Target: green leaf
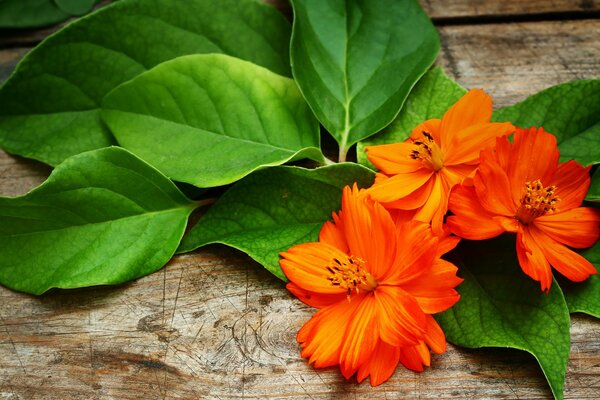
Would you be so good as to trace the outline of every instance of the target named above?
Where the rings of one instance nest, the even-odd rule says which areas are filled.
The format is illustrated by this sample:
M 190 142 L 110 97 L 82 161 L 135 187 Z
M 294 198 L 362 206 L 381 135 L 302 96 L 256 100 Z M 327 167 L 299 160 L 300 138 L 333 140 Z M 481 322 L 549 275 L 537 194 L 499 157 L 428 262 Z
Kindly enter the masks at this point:
M 161 0 L 125 0 L 117 2 L 71 24 L 45 40 L 22 60 L 11 77 L 0 90 L 0 146 L 8 152 L 35 159 L 54 165 L 73 154 L 114 144 L 114 140 L 100 118 L 99 104 L 105 95 L 120 84 L 161 63 L 182 55 L 201 53 L 224 53 L 254 62 L 281 74 L 291 76 L 288 56 L 289 48 L 290 26 L 283 16 L 271 6 L 251 0 L 189 0 L 183 1 Z
M 416 0 L 293 0 L 294 20 L 291 48 L 291 55 L 293 74 L 301 90 L 317 117 L 340 145 L 340 156 L 343 157 L 351 145 L 382 129 L 394 119 L 412 87 L 434 61 L 439 50 L 438 34 Z
M 600 201 L 600 169 L 597 169 L 593 174 L 592 176 L 591 183 L 586 196 L 585 200 L 597 202 Z
M 162 267 L 173 255 L 183 235 L 187 220 L 194 206 L 166 177 L 124 149 L 113 147 L 84 153 L 70 158 L 56 168 L 45 183 L 24 196 L 15 198 L 0 198 L 0 283 L 13 289 L 39 295 L 51 288 L 75 288 L 95 285 L 118 284 L 146 275 Z
M 5 28 L 35 28 L 54 24 L 65 20 L 69 18 L 70 14 L 62 10 L 51 0 L 0 0 L 0 29 Z
M 187 252 L 211 243 L 220 243 L 243 251 L 279 278 L 286 280 L 279 266 L 279 253 L 299 243 L 316 241 L 322 224 L 331 218 L 332 212 L 340 210 L 342 187 L 357 182 L 359 187 L 366 187 L 372 184 L 374 177 L 373 172 L 356 164 L 342 163 L 310 170 L 297 167 L 274 167 L 256 172 L 232 186 L 207 212 L 182 241 L 178 252 Z
M 541 127 L 556 136 L 561 156 L 561 161 L 567 161 L 573 159 L 584 165 L 587 165 L 600 162 L 600 80 L 580 80 L 566 83 L 551 87 L 538 93 L 515 105 L 498 110 L 494 114 L 492 120 L 497 121 L 509 121 L 522 128 Z
M 60 9 L 69 14 L 78 16 L 90 12 L 95 4 L 101 0 L 53 0 Z
M 172 179 L 202 187 L 220 186 L 234 182 L 260 167 L 278 165 L 293 160 L 307 157 L 322 161 L 323 157 L 319 149 L 319 126 L 292 79 L 283 77 L 249 62 L 219 54 L 185 56 L 166 62 L 122 85 L 109 94 L 103 102 L 103 117 L 120 144 L 156 167 Z
M 515 248 L 514 235 L 483 242 L 463 241 L 457 250 L 458 255 L 459 275 L 465 280 L 457 288 L 461 296 L 460 301 L 449 310 L 436 316 L 449 341 L 457 345 L 470 348 L 491 347 L 505 347 L 523 350 L 532 354 L 538 361 L 549 383 L 555 398 L 562 398 L 570 345 L 570 325 L 569 312 L 560 288 L 555 282 L 547 295 L 540 291 L 539 283 L 526 276 L 519 267 Z
M 572 313 L 577 312 L 585 313 L 600 319 L 600 277 L 597 275 L 593 275 L 583 282 L 578 283 L 569 281 L 563 278 L 559 280 L 562 289 L 570 312 Z M 584 251 L 582 255 L 595 265 L 597 270 L 600 271 L 600 242 L 597 242 L 593 247 Z
M 382 131 L 366 140 L 359 142 L 357 148 L 357 159 L 359 163 L 374 168 L 368 160 L 364 148 L 368 146 L 391 143 L 402 142 L 409 137 L 415 127 L 426 120 L 434 118 L 441 118 L 448 109 L 465 94 L 466 90 L 446 75 L 440 67 L 435 67 L 424 75 L 410 93 L 400 112 L 393 122 Z

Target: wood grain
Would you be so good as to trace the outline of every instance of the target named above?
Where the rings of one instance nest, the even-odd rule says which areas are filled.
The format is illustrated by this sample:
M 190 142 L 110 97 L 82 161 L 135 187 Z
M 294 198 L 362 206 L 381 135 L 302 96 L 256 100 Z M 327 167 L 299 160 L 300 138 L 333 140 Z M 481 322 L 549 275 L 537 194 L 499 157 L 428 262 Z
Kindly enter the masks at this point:
M 445 354 L 433 357 L 432 367 L 419 375 L 400 367 L 388 382 L 376 388 L 345 381 L 337 369 L 314 370 L 300 357 L 294 334 L 315 312 L 292 297 L 280 282 L 243 254 L 220 246 L 210 246 L 189 254 L 176 257 L 161 271 L 120 287 L 107 287 L 53 292 L 38 298 L 0 288 L 0 399 L 51 399 L 280 398 L 324 399 L 337 398 L 550 398 L 551 394 L 533 357 L 525 353 L 502 349 L 468 350 L 450 346 Z M 597 40 L 600 20 L 449 26 L 440 28 L 443 45 L 439 63 L 462 84 L 468 87 L 484 87 L 494 98 L 497 106 L 507 105 L 548 86 L 576 78 L 597 78 L 599 74 L 600 47 Z M 572 326 L 572 344 L 566 382 L 565 399 L 597 399 L 600 395 L 600 323 L 592 318 L 575 314 Z M 0 151 L 0 195 L 20 195 L 41 183 L 50 172 L 49 168 Z M 0 71 L 5 77 L 25 49 L 0 51 Z

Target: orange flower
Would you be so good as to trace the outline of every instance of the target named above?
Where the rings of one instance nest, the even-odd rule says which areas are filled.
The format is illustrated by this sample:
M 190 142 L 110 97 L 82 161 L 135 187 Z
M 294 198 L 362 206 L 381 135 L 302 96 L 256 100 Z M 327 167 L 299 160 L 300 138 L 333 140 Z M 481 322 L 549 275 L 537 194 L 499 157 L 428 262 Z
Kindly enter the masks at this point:
M 375 184 L 369 190 L 370 195 L 389 209 L 409 210 L 406 219 L 414 219 L 425 222 L 431 222 L 434 233 L 441 235 L 443 219 L 447 211 L 447 203 L 451 188 L 473 173 L 478 166 L 479 154 L 482 149 L 494 145 L 496 137 L 507 135 L 515 129 L 511 123 L 490 123 L 492 111 L 492 99 L 481 90 L 471 90 L 449 109 L 441 119 L 430 119 L 417 126 L 405 142 L 366 147 L 368 159 L 381 171 L 377 174 Z
M 451 249 L 460 241 L 455 237 L 439 238 L 433 235 L 429 226 L 421 222 L 410 222 L 396 226 L 386 210 L 367 196 L 364 190 L 359 191 L 355 185 L 352 190 L 348 187 L 343 189 L 342 210 L 337 214 L 333 214 L 334 221 L 325 223 L 320 232 L 319 241 L 297 245 L 282 254 L 280 265 L 290 281 L 286 287 L 306 304 L 320 309 L 299 331 L 297 339 L 302 348 L 302 355 L 318 368 L 339 365 L 344 376 L 348 378 L 356 373 L 359 382 L 370 376 L 371 385 L 375 386 L 387 380 L 400 362 L 410 369 L 422 371 L 424 365 L 430 365 L 429 348 L 437 353 L 445 352 L 445 337 L 441 329 L 430 314 L 446 310 L 458 301 L 459 295 L 453 288 L 463 280 L 456 276 L 457 267 L 439 257 Z
M 572 281 L 583 281 L 596 271 L 592 264 L 583 257 L 566 247 L 582 248 L 591 247 L 600 235 L 600 213 L 593 208 L 580 207 L 590 184 L 589 168 L 584 168 L 574 160 L 559 164 L 559 154 L 555 137 L 541 129 L 517 130 L 512 145 L 505 136 L 497 140 L 496 147 L 482 151 L 479 169 L 473 180 L 473 186 L 458 186 L 453 190 L 449 203 L 450 210 L 456 215 L 449 217 L 447 223 L 453 233 L 464 238 L 478 240 L 494 237 L 506 231 L 517 233 L 517 252 L 520 266 L 527 275 L 541 283 L 541 290 L 548 292 L 552 282 L 550 265 Z

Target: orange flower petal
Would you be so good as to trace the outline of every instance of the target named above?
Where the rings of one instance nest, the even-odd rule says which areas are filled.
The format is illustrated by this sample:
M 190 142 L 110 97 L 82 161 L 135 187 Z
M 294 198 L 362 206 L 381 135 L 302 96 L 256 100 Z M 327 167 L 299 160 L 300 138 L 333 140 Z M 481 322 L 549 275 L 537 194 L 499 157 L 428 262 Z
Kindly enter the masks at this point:
M 371 386 L 377 386 L 389 379 L 395 370 L 399 361 L 400 348 L 396 346 L 392 346 L 380 340 L 379 340 L 368 362 L 367 362 L 359 367 L 357 377 L 358 382 L 362 382 L 366 377 L 370 375 L 370 382 Z
M 371 188 L 367 189 L 367 192 L 376 200 L 383 203 L 388 203 L 400 199 L 409 195 L 422 186 L 431 178 L 434 173 L 432 170 L 424 168 L 410 173 L 395 175 L 384 180 L 379 179 Z
M 430 355 L 429 350 L 424 342 L 421 341 L 418 345 L 412 346 L 401 347 L 400 352 L 399 361 L 407 368 L 416 372 L 421 372 L 424 370 L 424 366 L 430 366 Z
M 455 140 L 454 135 L 460 131 L 470 126 L 489 122 L 492 114 L 492 98 L 482 90 L 478 89 L 471 90 L 455 103 L 445 114 L 442 119 L 440 126 L 440 133 L 442 150 L 444 153 L 453 151 L 457 147 L 461 145 Z
M 507 173 L 511 184 L 514 203 L 518 204 L 523 191 L 525 183 L 539 179 L 546 187 L 552 177 L 558 165 L 559 155 L 555 136 L 546 132 L 541 128 L 532 128 L 528 130 L 517 129 L 514 138 L 514 142 L 511 151 L 511 161 L 508 167 Z
M 497 137 L 505 136 L 513 132 L 516 128 L 510 123 L 489 123 L 487 120 L 486 123 L 469 126 L 454 134 L 452 142 L 457 144 L 445 153 L 444 164 L 449 166 L 459 164 L 472 163 L 479 158 L 480 151 L 488 147 L 492 147 L 496 142 Z
M 435 320 L 431 315 L 427 315 L 427 330 L 425 338 L 425 342 L 429 347 L 433 351 L 438 354 L 443 354 L 446 350 L 446 342 L 445 335 L 441 328 Z
M 430 119 L 416 126 L 411 133 L 410 139 L 417 140 L 422 137 L 424 132 L 429 133 L 433 138 L 436 143 L 440 144 L 441 140 L 440 133 L 441 119 Z M 410 140 L 404 142 L 406 143 L 410 143 Z
M 594 208 L 580 207 L 568 211 L 551 214 L 539 217 L 534 220 L 534 225 L 554 240 L 574 248 L 585 248 L 590 247 L 597 241 L 600 236 L 600 211 Z
M 419 161 L 415 160 L 410 157 L 411 152 L 415 147 L 412 143 L 408 142 L 387 144 L 366 147 L 367 157 L 372 164 L 383 173 L 389 175 L 410 173 L 423 168 L 423 164 Z
M 432 263 L 437 256 L 438 239 L 433 233 L 429 224 L 418 221 L 409 221 L 397 225 L 397 253 L 395 262 L 388 274 L 381 278 L 387 285 L 400 285 L 413 279 L 422 274 Z
M 564 211 L 580 206 L 586 196 L 591 180 L 589 173 L 591 166 L 585 168 L 575 161 L 571 160 L 560 164 L 548 184 L 557 186 L 556 194 L 561 198 L 557 205 L 559 210 Z
M 457 236 L 444 236 L 439 238 L 438 247 L 436 253 L 436 257 L 440 257 L 455 248 L 461 240 L 461 238 Z
M 420 338 L 422 338 L 426 330 L 426 322 L 425 315 L 414 298 L 404 291 L 396 287 L 380 285 L 375 292 L 374 298 L 377 302 L 378 309 L 380 338 L 387 343 L 394 346 L 405 346 L 417 344 Z
M 585 258 L 552 239 L 534 226 L 528 230 L 541 249 L 547 259 L 552 266 L 563 275 L 572 281 L 580 282 L 586 279 L 592 274 L 596 274 L 597 272 L 593 265 Z
M 479 169 L 473 180 L 478 199 L 481 204 L 485 209 L 494 214 L 508 216 L 514 216 L 517 210 L 517 203 L 513 202 L 510 183 L 507 174 L 495 160 L 492 149 L 488 149 L 481 152 Z
M 517 242 L 516 244 L 518 260 L 522 270 L 527 275 L 533 279 L 540 282 L 542 292 L 543 291 L 548 292 L 552 283 L 552 275 L 550 266 L 540 247 L 532 236 L 527 226 L 522 231 L 517 234 Z
M 416 209 L 424 205 L 425 202 L 429 199 L 432 190 L 435 183 L 435 179 L 429 179 L 425 184 L 410 194 L 404 197 L 394 201 L 385 203 L 382 203 L 386 209 L 391 210 L 393 209 L 410 210 Z
M 349 302 L 343 301 L 332 306 L 320 309 L 302 328 L 296 337 L 302 348 L 301 356 L 305 358 L 309 358 L 308 362 L 318 368 L 322 368 L 332 366 L 339 364 L 339 359 L 342 346 L 350 320 L 360 302 L 356 301 Z
M 323 308 L 334 304 L 341 301 L 346 301 L 347 296 L 346 292 L 341 293 L 327 294 L 315 292 L 303 289 L 294 283 L 290 282 L 285 287 L 295 296 L 304 303 L 312 307 L 319 308 Z
M 440 259 L 436 259 L 431 266 L 415 279 L 403 284 L 402 288 L 416 299 L 421 309 L 428 314 L 432 314 L 444 311 L 450 308 L 459 300 L 460 296 L 454 288 L 464 280 L 456 276 L 457 268 L 453 263 Z
M 341 218 L 341 211 L 339 214 L 333 213 L 334 222 L 329 221 L 325 222 L 319 234 L 319 241 L 330 245 L 336 248 L 345 253 L 348 253 L 348 245 L 346 239 L 344 235 L 343 222 L 343 218 Z
M 455 214 L 447 218 L 446 223 L 452 232 L 459 237 L 474 240 L 488 239 L 499 235 L 504 232 L 502 226 L 493 219 L 494 215 L 490 213 L 480 205 L 474 187 L 460 186 L 455 187 L 452 191 L 449 201 L 449 209 Z
M 348 378 L 355 373 L 359 366 L 367 362 L 375 348 L 379 337 L 379 332 L 377 328 L 378 317 L 381 312 L 374 295 L 365 295 L 358 305 L 349 322 L 342 346 L 340 356 L 340 366 L 345 377 Z
M 338 249 L 325 243 L 314 242 L 310 243 L 300 244 L 291 248 L 286 252 L 280 254 L 282 258 L 280 261 L 280 265 L 287 278 L 301 288 L 309 291 L 327 294 L 345 293 L 344 289 L 337 286 L 333 286 L 327 278 L 330 274 L 327 267 L 334 258 L 345 259 L 348 255 Z
M 437 173 L 434 177 L 435 181 L 429 197 L 423 206 L 419 208 L 414 217 L 417 221 L 421 221 L 427 223 L 431 222 L 431 224 L 433 231 L 436 235 L 440 235 L 444 234 L 443 227 L 443 220 L 448 208 L 448 201 L 450 190 L 440 176 Z

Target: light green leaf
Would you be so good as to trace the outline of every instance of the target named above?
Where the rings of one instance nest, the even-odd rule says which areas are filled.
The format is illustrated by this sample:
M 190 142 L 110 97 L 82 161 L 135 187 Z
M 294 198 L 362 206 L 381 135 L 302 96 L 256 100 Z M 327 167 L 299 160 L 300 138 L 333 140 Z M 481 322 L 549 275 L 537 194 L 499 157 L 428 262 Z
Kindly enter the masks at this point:
M 24 196 L 15 198 L 0 198 L 0 283 L 13 289 L 39 295 L 51 288 L 75 288 L 96 285 L 117 284 L 137 278 L 155 271 L 167 263 L 177 248 L 185 229 L 188 217 L 195 206 L 166 177 L 124 149 L 113 147 L 84 153 L 70 158 L 56 168 L 45 183 Z
M 465 94 L 466 90 L 446 75 L 440 67 L 435 67 L 424 75 L 410 93 L 400 112 L 393 122 L 382 131 L 366 140 L 359 142 L 357 148 L 357 158 L 358 162 L 369 167 L 373 167 L 366 157 L 365 147 L 374 145 L 401 142 L 408 138 L 415 127 L 426 120 L 434 118 L 441 118 L 448 109 Z
M 366 187 L 372 184 L 374 177 L 373 172 L 356 164 L 342 163 L 310 170 L 297 167 L 274 167 L 256 172 L 232 186 L 207 212 L 182 241 L 178 252 L 187 252 L 211 243 L 220 243 L 243 251 L 278 277 L 285 280 L 285 277 L 279 266 L 279 253 L 299 243 L 316 241 L 322 224 L 331 218 L 332 212 L 336 212 L 340 209 L 342 188 L 357 182 L 359 187 Z
M 202 187 L 220 186 L 234 182 L 261 167 L 277 165 L 293 160 L 307 157 L 322 161 L 323 157 L 319 149 L 319 126 L 292 79 L 283 77 L 249 62 L 220 54 L 184 56 L 162 64 L 117 88 L 106 97 L 103 103 L 103 117 L 120 144 L 156 167 L 172 179 Z
M 600 201 L 600 169 L 597 169 L 592 176 L 591 183 L 586 196 L 585 200 L 591 201 L 598 202 Z
M 36 28 L 54 24 L 65 20 L 69 18 L 70 14 L 62 10 L 55 4 L 53 0 L 0 0 L 0 28 Z
M 293 74 L 301 90 L 317 117 L 340 145 L 340 157 L 344 157 L 350 146 L 380 130 L 393 120 L 414 84 L 427 70 L 434 61 L 439 50 L 439 40 L 436 30 L 416 0 L 293 0 L 294 20 L 291 48 L 291 55 Z
M 290 30 L 289 24 L 281 14 L 271 6 L 252 0 L 189 0 L 183 1 L 161 0 L 124 0 L 115 3 L 73 23 L 45 40 L 22 60 L 11 77 L 0 90 L 0 146 L 8 152 L 39 160 L 54 165 L 73 154 L 114 144 L 114 140 L 100 118 L 99 105 L 105 95 L 120 84 L 165 61 L 183 55 L 199 53 L 224 53 L 256 63 L 284 75 L 291 76 L 288 57 Z
M 470 348 L 491 347 L 505 347 L 523 350 L 533 355 L 539 363 L 556 399 L 562 398 L 570 345 L 570 326 L 569 311 L 560 287 L 554 282 L 548 294 L 540 291 L 539 283 L 526 276 L 520 268 L 517 259 L 514 236 L 482 242 L 473 242 L 463 241 L 457 250 L 458 256 L 459 274 L 464 280 L 457 289 L 461 296 L 459 302 L 449 310 L 436 316 L 449 341 L 457 345 Z
M 573 159 L 584 165 L 587 165 L 600 162 L 600 80 L 580 80 L 566 83 L 551 87 L 538 93 L 515 105 L 498 110 L 493 115 L 493 121 L 509 121 L 522 128 L 528 128 L 532 126 L 541 127 L 556 136 L 561 156 L 561 161 L 567 161 Z
M 567 304 L 571 313 L 578 312 L 585 313 L 600 319 L 600 277 L 597 275 L 593 275 L 583 282 L 578 283 L 569 281 L 563 278 L 559 280 L 560 285 L 564 293 Z M 594 246 L 581 254 L 593 264 L 600 273 L 600 241 Z
M 95 4 L 101 0 L 54 0 L 57 6 L 65 12 L 72 15 L 82 15 L 90 12 Z

